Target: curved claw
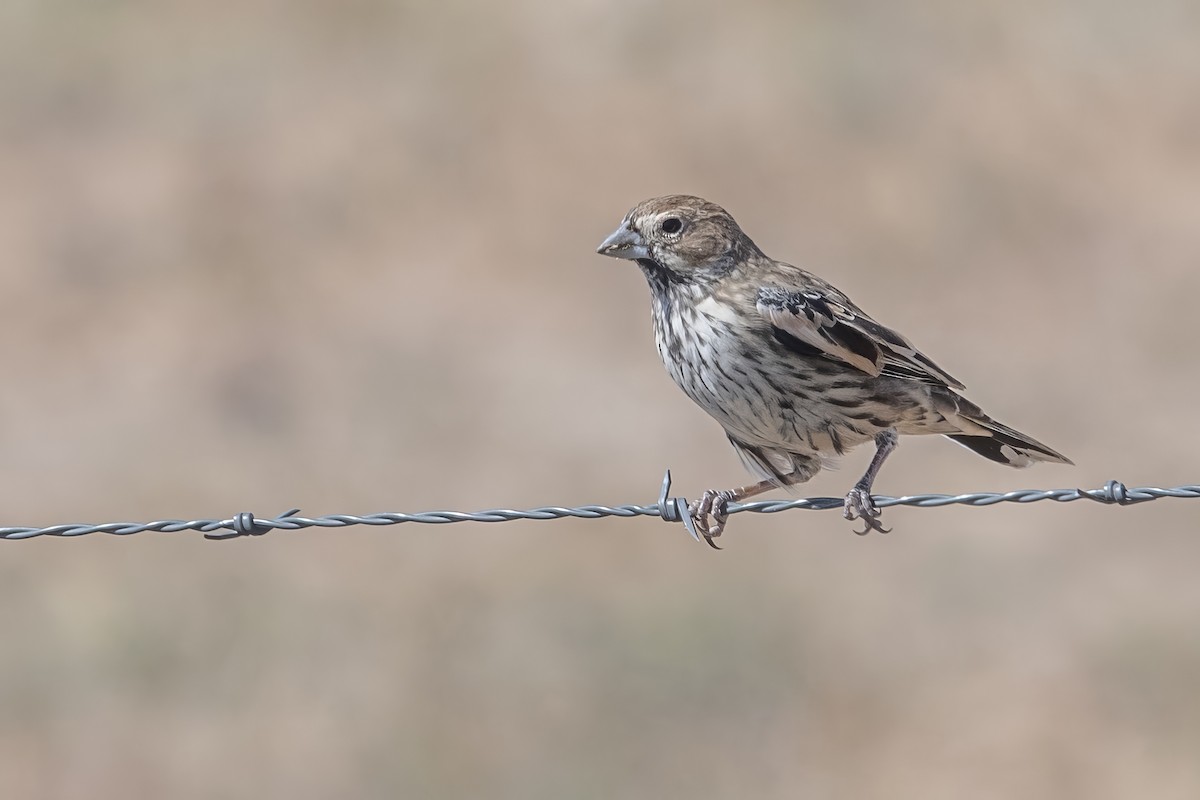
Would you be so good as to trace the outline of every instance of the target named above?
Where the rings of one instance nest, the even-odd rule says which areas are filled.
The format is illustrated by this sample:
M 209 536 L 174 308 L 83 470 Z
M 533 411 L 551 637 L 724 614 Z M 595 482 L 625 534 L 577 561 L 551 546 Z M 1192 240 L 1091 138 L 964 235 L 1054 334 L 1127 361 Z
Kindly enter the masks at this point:
M 863 536 L 868 534 L 872 531 L 876 531 L 882 534 L 889 534 L 893 529 L 882 527 L 878 520 L 870 517 L 862 517 L 865 527 L 861 530 L 852 530 L 856 535 Z
M 695 501 L 688 509 L 696 528 L 707 543 L 714 549 L 723 549 L 712 540 L 722 534 L 729 515 L 727 507 L 733 495 L 729 491 L 706 490 L 699 500 Z
M 848 520 L 862 519 L 865 527 L 861 530 L 854 530 L 855 534 L 862 536 L 874 531 L 884 534 L 890 533 L 892 529 L 884 528 L 879 520 L 881 512 L 874 503 L 868 491 L 856 486 L 847 495 L 844 502 L 843 516 Z

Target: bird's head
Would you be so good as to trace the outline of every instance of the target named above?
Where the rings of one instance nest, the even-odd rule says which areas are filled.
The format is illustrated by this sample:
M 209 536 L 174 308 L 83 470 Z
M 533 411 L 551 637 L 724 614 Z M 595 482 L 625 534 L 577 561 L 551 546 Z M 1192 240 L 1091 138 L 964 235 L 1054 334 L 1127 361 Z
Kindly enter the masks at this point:
M 671 195 L 643 201 L 630 211 L 616 230 L 602 242 L 597 251 L 600 255 L 636 261 L 649 278 L 671 282 L 700 283 L 717 279 L 731 272 L 735 265 L 760 252 L 724 208 L 698 197 L 683 195 Z

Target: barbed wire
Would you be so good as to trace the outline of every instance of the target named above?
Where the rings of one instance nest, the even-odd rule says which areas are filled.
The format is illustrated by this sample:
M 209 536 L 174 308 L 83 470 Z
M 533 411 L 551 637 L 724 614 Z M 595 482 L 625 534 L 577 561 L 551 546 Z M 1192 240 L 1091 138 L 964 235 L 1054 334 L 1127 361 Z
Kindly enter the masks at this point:
M 42 527 L 0 527 L 0 539 L 18 540 L 45 536 L 70 538 L 98 533 L 122 536 L 148 532 L 173 533 L 188 531 L 202 532 L 207 539 L 219 540 L 261 535 L 274 531 L 290 531 L 313 527 L 338 528 L 356 525 L 385 526 L 405 523 L 444 524 L 467 522 L 497 523 L 520 520 L 585 519 L 650 516 L 674 523 L 682 523 L 689 534 L 699 540 L 686 498 L 670 497 L 671 475 L 667 470 L 657 502 L 649 505 L 588 505 L 572 507 L 550 506 L 524 510 L 494 509 L 474 512 L 442 511 L 356 515 L 337 514 L 314 517 L 299 516 L 299 509 L 292 509 L 272 518 L 260 518 L 246 511 L 227 519 L 161 520 L 140 523 L 64 524 Z M 1188 485 L 1171 488 L 1129 488 L 1115 479 L 1099 489 L 1019 490 L 1001 493 L 984 492 L 953 495 L 925 494 L 896 497 L 872 496 L 879 509 L 896 506 L 935 507 L 951 505 L 986 506 L 1008 502 L 1023 504 L 1048 500 L 1067 502 L 1086 499 L 1104 504 L 1129 505 L 1164 498 L 1200 499 L 1200 485 Z M 796 509 L 825 510 L 843 507 L 844 498 L 812 497 L 786 500 L 768 500 L 729 505 L 728 513 L 777 513 Z

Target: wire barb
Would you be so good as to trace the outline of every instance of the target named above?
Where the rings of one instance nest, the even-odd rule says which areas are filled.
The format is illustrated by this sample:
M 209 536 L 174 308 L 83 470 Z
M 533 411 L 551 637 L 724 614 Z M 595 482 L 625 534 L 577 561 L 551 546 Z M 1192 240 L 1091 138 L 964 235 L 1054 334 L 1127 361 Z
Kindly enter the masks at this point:
M 1104 504 L 1111 504 L 1128 505 L 1156 498 L 1151 496 L 1137 497 L 1130 496 L 1130 492 L 1122 482 L 1111 479 L 1101 490 L 1077 490 L 1082 497 Z
M 688 500 L 681 498 L 669 498 L 672 479 L 670 470 L 666 469 L 657 505 L 660 517 L 666 522 L 682 522 L 685 529 L 695 541 L 699 542 L 701 538 L 695 525 L 695 521 L 690 511 Z
M 440 511 L 359 515 L 331 515 L 309 518 L 299 516 L 299 509 L 291 509 L 275 517 L 260 519 L 250 512 L 242 512 L 228 519 L 163 520 L 141 523 L 63 524 L 44 527 L 0 527 L 0 538 L 14 540 L 47 536 L 70 538 L 98 533 L 122 536 L 147 532 L 173 533 L 198 530 L 208 539 L 220 540 L 259 536 L 278 529 L 290 531 L 313 527 L 338 528 L 356 525 L 388 526 L 405 523 L 444 524 L 463 522 L 508 522 L 517 520 L 588 519 L 647 516 L 681 524 L 696 541 L 701 540 L 685 498 L 670 498 L 671 478 L 669 469 L 664 477 L 656 505 L 542 507 L 527 510 L 497 509 L 474 512 Z M 1007 502 L 1023 504 L 1048 500 L 1067 502 L 1086 499 L 1108 505 L 1131 505 L 1165 498 L 1200 499 L 1200 485 L 1187 485 L 1170 488 L 1131 488 L 1114 479 L 1099 489 L 1018 490 L 1005 493 L 929 494 L 898 497 L 872 496 L 877 507 L 908 506 L 927 508 L 951 505 L 987 506 Z M 786 500 L 769 500 L 729 505 L 728 513 L 777 513 L 796 509 L 823 510 L 843 507 L 843 498 L 814 497 Z
M 300 512 L 300 508 L 293 508 L 279 515 L 268 522 L 257 521 L 252 512 L 242 512 L 234 516 L 227 524 L 223 522 L 221 528 L 214 530 L 205 530 L 204 538 L 211 540 L 220 540 L 236 538 L 247 536 L 262 536 L 277 527 L 287 527 L 286 518 L 292 517 Z

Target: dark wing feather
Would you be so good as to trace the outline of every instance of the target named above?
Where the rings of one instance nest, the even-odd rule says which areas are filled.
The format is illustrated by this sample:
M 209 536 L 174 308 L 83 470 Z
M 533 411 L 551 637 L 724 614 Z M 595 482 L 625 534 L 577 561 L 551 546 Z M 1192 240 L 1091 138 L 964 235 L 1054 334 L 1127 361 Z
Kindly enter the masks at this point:
M 777 339 L 796 350 L 811 354 L 811 347 L 824 356 L 844 363 L 872 376 L 882 375 L 955 388 L 963 388 L 962 384 L 923 355 L 901 335 L 879 324 L 833 292 L 813 288 L 795 291 L 776 287 L 762 287 L 757 294 L 757 309 L 772 325 Z

